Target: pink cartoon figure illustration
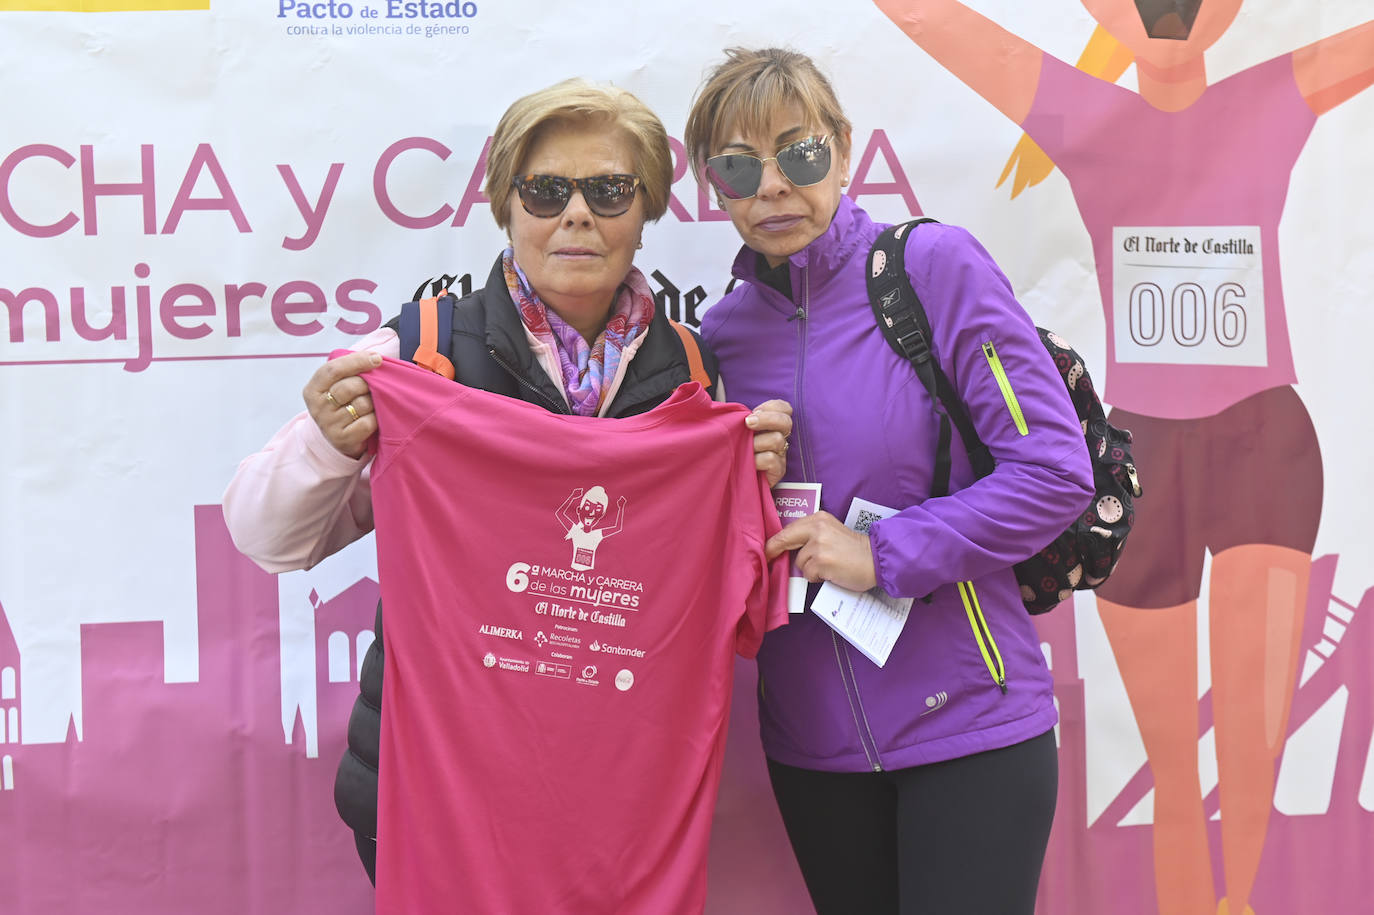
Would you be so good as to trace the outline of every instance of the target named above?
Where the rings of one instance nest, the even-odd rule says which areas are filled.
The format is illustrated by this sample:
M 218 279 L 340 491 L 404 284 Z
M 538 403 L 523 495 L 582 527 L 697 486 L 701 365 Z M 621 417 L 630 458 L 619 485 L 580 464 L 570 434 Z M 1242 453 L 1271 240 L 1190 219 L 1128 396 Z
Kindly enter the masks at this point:
M 1082 0 L 1098 26 L 1076 68 L 1060 61 L 956 0 L 874 0 L 918 46 L 1027 132 L 1007 169 L 1017 168 L 1013 197 L 1057 167 L 1065 174 L 1091 239 L 1107 327 L 1106 399 L 1114 425 L 1131 429 L 1151 502 L 1133 531 L 1130 555 L 1098 594 L 1098 608 L 1139 727 L 1154 779 L 1154 877 L 1160 913 L 1247 915 L 1273 805 L 1275 767 L 1287 730 L 1296 680 L 1313 549 L 1321 510 L 1324 471 L 1315 431 L 1297 392 L 1279 265 L 1279 227 L 1293 167 L 1319 117 L 1374 84 L 1374 20 L 1357 25 L 1209 85 L 1204 54 L 1233 23 L 1243 0 Z M 1207 553 L 1212 557 L 1207 596 L 1212 707 L 1218 770 L 1223 893 L 1217 898 L 1198 772 L 1197 614 Z M 1134 62 L 1137 90 L 1114 83 Z
M 582 488 L 575 488 L 557 512 L 566 530 L 565 538 L 573 542 L 573 551 L 571 567 L 578 570 L 589 570 L 594 568 L 596 551 L 602 541 L 606 538 L 620 532 L 623 527 L 626 500 L 623 496 L 617 498 L 617 514 L 614 522 L 610 525 L 602 527 L 595 526 L 606 514 L 609 501 L 606 490 L 601 485 L 595 485 L 585 492 Z

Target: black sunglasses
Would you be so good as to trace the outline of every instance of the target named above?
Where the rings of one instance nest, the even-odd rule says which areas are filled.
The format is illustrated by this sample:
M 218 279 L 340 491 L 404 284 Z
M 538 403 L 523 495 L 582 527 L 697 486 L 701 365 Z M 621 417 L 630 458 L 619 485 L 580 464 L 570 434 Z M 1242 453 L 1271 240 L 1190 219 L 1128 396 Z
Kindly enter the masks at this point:
M 633 204 L 640 177 L 627 174 L 610 174 L 579 178 L 570 178 L 552 175 L 532 174 L 513 177 L 512 184 L 518 192 L 522 206 L 529 214 L 538 218 L 551 218 L 559 216 L 565 209 L 574 191 L 580 191 L 591 212 L 600 217 L 614 217 L 627 212 Z
M 761 183 L 765 162 L 773 160 L 790 183 L 797 187 L 806 187 L 817 184 L 825 178 L 831 167 L 831 136 L 810 136 L 780 147 L 774 156 L 762 158 L 751 154 L 729 153 L 708 158 L 705 163 L 707 177 L 723 196 L 732 199 L 744 199 L 755 196 Z

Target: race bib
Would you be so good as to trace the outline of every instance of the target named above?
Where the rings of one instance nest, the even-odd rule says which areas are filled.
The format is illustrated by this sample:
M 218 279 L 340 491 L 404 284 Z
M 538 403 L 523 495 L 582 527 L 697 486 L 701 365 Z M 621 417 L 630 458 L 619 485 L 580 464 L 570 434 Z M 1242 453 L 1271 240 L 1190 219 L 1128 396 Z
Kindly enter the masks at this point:
M 1113 304 L 1115 353 L 1117 362 L 1241 366 L 1262 366 L 1268 362 L 1260 228 L 1256 226 L 1115 227 L 1113 231 Z

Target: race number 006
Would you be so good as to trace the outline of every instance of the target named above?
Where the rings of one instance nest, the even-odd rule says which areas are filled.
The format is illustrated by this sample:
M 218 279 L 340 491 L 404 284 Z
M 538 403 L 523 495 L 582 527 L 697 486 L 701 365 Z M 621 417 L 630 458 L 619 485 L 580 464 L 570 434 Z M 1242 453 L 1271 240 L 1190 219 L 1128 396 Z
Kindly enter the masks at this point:
M 1137 282 L 1130 290 L 1128 309 L 1128 328 L 1132 342 L 1139 346 L 1148 347 L 1161 345 L 1167 333 L 1178 346 L 1195 347 L 1204 343 L 1210 334 L 1223 347 L 1238 347 L 1246 341 L 1247 315 L 1244 305 L 1246 294 L 1244 287 L 1234 282 L 1226 282 L 1219 285 L 1209 300 L 1206 290 L 1196 282 L 1184 282 L 1176 285 L 1168 297 L 1156 282 Z

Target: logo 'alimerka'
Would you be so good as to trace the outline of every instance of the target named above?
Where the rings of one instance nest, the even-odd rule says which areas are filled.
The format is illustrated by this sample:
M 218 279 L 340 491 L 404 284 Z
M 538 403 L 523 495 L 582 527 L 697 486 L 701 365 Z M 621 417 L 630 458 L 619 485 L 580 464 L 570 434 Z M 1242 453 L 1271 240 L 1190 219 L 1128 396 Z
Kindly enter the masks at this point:
M 146 12 L 200 10 L 210 10 L 210 0 L 0 0 L 0 11 L 77 12 Z

